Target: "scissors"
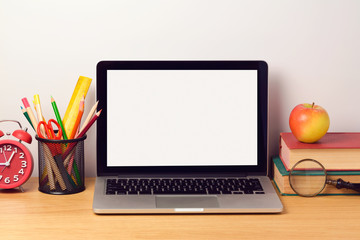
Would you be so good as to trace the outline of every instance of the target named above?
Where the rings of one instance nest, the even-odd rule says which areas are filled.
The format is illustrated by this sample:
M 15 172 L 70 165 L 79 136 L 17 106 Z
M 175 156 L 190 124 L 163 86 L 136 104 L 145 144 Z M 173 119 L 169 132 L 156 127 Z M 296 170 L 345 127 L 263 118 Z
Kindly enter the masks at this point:
M 46 147 L 47 146 L 53 156 L 53 157 L 60 172 L 62 178 L 67 189 L 71 191 L 73 189 L 73 185 L 75 185 L 75 184 L 68 173 L 64 166 L 63 160 L 61 154 L 61 143 L 47 143 Z M 59 124 L 56 120 L 52 119 L 50 119 L 47 124 L 45 121 L 40 121 L 38 124 L 37 129 L 37 133 L 40 138 L 44 138 L 55 140 L 60 140 L 62 136 L 62 130 Z M 52 123 L 56 125 L 58 129 L 58 131 L 56 135 L 55 133 L 52 124 Z M 45 132 L 46 138 L 41 132 Z
M 62 136 L 62 130 L 59 124 L 56 120 L 52 119 L 50 119 L 47 124 L 45 121 L 40 121 L 38 124 L 37 129 L 37 133 L 40 138 L 44 138 L 56 140 L 60 140 Z M 58 129 L 58 133 L 56 135 L 52 126 L 52 123 L 56 125 Z M 41 129 L 42 126 L 45 131 L 45 134 L 46 136 L 43 135 Z

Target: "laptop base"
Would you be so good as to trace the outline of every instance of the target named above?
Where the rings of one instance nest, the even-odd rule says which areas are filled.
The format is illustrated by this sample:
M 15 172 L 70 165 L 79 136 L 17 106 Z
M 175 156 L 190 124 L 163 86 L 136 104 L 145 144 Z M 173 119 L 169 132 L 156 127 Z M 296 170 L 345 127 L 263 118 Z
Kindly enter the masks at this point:
M 107 195 L 105 190 L 106 182 L 109 177 L 97 177 L 95 187 L 95 191 L 93 203 L 93 211 L 97 214 L 175 214 L 194 213 L 198 214 L 211 213 L 277 213 L 281 212 L 283 208 L 278 196 L 271 183 L 268 177 L 260 176 L 256 176 L 260 181 L 265 193 L 260 195 L 256 194 L 237 195 L 231 194 L 209 195 L 121 195 Z

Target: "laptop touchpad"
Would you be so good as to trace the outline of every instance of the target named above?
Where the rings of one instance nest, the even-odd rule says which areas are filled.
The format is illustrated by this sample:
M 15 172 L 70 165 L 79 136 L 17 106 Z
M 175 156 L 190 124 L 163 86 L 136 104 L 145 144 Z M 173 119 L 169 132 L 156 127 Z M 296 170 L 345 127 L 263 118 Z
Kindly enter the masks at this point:
M 156 207 L 159 208 L 215 208 L 219 207 L 219 204 L 216 196 L 157 196 L 156 199 Z

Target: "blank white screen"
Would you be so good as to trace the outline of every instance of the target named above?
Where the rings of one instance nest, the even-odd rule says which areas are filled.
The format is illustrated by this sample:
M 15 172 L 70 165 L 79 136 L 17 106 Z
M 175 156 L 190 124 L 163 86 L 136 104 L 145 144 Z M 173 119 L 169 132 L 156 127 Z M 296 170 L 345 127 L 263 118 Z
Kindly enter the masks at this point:
M 107 153 L 107 166 L 171 166 L 232 165 L 256 165 L 257 161 L 257 70 L 108 70 L 107 75 L 108 80 L 107 105 L 108 142 Z

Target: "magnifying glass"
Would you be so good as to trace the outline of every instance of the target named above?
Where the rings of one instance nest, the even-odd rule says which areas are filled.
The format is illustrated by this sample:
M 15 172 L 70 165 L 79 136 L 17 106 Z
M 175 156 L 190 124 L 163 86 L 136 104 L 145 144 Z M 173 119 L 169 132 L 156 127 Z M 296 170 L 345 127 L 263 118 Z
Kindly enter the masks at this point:
M 290 185 L 294 192 L 299 195 L 305 197 L 312 197 L 317 195 L 322 192 L 326 185 L 327 184 L 332 185 L 339 189 L 344 188 L 351 189 L 360 192 L 360 183 L 352 183 L 344 181 L 340 178 L 336 180 L 332 180 L 327 178 L 327 172 L 324 166 L 319 162 L 313 159 L 304 159 L 299 161 L 294 165 L 290 171 L 289 175 L 289 179 Z

